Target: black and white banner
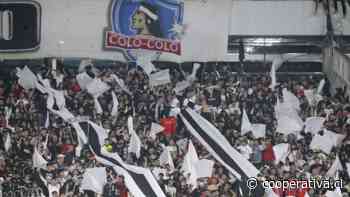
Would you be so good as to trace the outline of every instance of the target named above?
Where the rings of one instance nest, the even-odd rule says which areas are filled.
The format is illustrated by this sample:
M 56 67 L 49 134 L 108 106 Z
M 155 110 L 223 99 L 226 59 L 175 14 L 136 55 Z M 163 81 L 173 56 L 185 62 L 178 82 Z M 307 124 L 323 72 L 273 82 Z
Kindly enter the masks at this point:
M 103 149 L 102 146 L 107 135 L 106 130 L 101 127 L 90 121 L 79 122 L 79 125 L 85 133 L 88 139 L 88 142 L 92 150 L 95 154 L 96 160 L 106 165 L 113 167 L 116 173 L 123 175 L 125 179 L 125 183 L 131 194 L 136 197 L 166 197 L 166 196 L 160 187 L 158 183 L 149 169 L 144 168 L 131 165 L 124 163 L 123 161 L 117 153 L 110 153 Z
M 255 177 L 259 174 L 259 170 L 251 163 L 246 159 L 236 150 L 232 147 L 226 139 L 220 132 L 217 128 L 199 114 L 189 108 L 182 110 L 180 116 L 186 127 L 189 132 L 206 148 L 209 153 L 229 171 L 236 177 L 240 180 L 240 185 L 241 191 L 238 193 L 242 194 L 239 196 L 263 196 L 264 192 L 261 187 L 258 187 L 259 191 L 258 190 L 250 191 L 247 186 L 246 181 L 251 177 Z

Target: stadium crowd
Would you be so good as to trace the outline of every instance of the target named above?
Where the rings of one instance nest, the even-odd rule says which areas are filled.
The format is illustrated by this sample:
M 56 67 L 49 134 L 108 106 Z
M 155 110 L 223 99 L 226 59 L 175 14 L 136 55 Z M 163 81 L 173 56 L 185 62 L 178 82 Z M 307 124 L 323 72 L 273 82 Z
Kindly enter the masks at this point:
M 237 179 L 224 168 L 219 162 L 215 162 L 211 177 L 198 179 L 198 187 L 194 187 L 188 181 L 188 174 L 182 173 L 183 160 L 187 152 L 187 144 L 191 138 L 199 157 L 216 161 L 201 144 L 186 129 L 180 118 L 176 118 L 176 130 L 166 133 L 159 133 L 154 137 L 150 136 L 152 122 L 161 124 L 162 119 L 173 116 L 175 107 L 184 108 L 188 105 L 193 105 L 199 113 L 217 127 L 230 143 L 235 148 L 259 169 L 262 177 L 273 180 L 282 179 L 304 179 L 311 176 L 325 177 L 338 155 L 340 159 L 339 178 L 344 181 L 343 196 L 347 196 L 350 191 L 350 181 L 346 163 L 350 161 L 350 103 L 344 88 L 338 88 L 336 94 L 331 95 L 330 90 L 331 85 L 327 80 L 322 90 L 322 99 L 310 104 L 303 90 L 316 89 L 321 79 L 311 76 L 301 76 L 285 79 L 278 79 L 279 83 L 272 90 L 270 73 L 264 73 L 253 75 L 232 73 L 224 66 L 216 72 L 205 72 L 197 73 L 202 76 L 180 93 L 174 92 L 175 84 L 184 78 L 186 73 L 171 69 L 171 83 L 151 88 L 147 75 L 141 70 L 124 67 L 98 68 L 87 66 L 84 71 L 91 77 L 99 78 L 113 88 L 98 98 L 103 112 L 97 114 L 93 97 L 80 87 L 76 77 L 78 71 L 74 70 L 57 69 L 54 74 L 48 66 L 34 72 L 49 79 L 52 87 L 58 90 L 65 90 L 64 96 L 67 109 L 75 115 L 84 117 L 102 126 L 109 131 L 104 147 L 110 152 L 117 152 L 127 163 L 152 169 L 162 169 L 162 173 L 156 175 L 159 185 L 168 196 L 175 197 L 235 197 L 240 195 Z M 79 189 L 85 169 L 103 166 L 95 158 L 89 147 L 84 146 L 82 150 L 77 150 L 78 138 L 73 128 L 59 117 L 51 113 L 46 107 L 47 95 L 35 89 L 25 90 L 16 79 L 9 81 L 0 81 L 1 132 L 0 141 L 1 150 L 0 159 L 1 195 L 5 197 L 20 196 L 29 197 L 44 195 L 42 179 L 51 197 L 101 196 L 106 197 L 126 197 L 130 196 L 124 182 L 124 177 L 116 174 L 107 167 L 107 181 L 101 194 Z M 277 122 L 275 107 L 278 102 L 283 101 L 282 91 L 284 87 L 295 94 L 300 102 L 299 115 L 303 121 L 312 116 L 325 117 L 323 128 L 345 136 L 342 142 L 333 147 L 329 154 L 309 148 L 314 134 L 302 130 L 298 135 L 276 132 Z M 141 153 L 139 158 L 128 150 L 130 138 L 127 125 L 127 118 L 132 113 L 135 130 L 142 142 Z M 242 111 L 246 111 L 251 123 L 266 124 L 266 136 L 257 138 L 251 132 L 241 133 Z M 325 196 L 326 189 L 311 189 L 301 191 L 290 191 L 274 190 L 278 196 L 303 196 L 306 191 L 310 197 Z M 275 158 L 273 146 L 284 142 L 290 145 L 287 157 L 284 162 L 274 162 Z M 159 159 L 164 146 L 170 147 L 174 168 L 168 165 L 162 165 Z M 33 155 L 36 150 L 49 162 L 42 168 L 34 168 Z M 116 91 L 119 104 L 117 116 L 111 116 L 112 102 L 111 91 Z M 129 92 L 125 91 L 110 79 L 112 73 L 123 79 Z M 51 117 L 47 123 L 47 113 Z

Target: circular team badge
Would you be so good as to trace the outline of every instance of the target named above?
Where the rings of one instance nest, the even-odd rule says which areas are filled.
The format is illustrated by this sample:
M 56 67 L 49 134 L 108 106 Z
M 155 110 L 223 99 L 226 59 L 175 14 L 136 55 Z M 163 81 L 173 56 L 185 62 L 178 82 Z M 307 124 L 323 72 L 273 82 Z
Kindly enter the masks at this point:
M 105 30 L 105 39 L 104 48 L 112 50 L 121 50 L 129 60 L 135 60 L 142 55 L 159 55 L 163 52 L 181 55 L 181 43 L 179 37 L 183 31 L 182 25 L 184 8 L 183 3 L 178 0 L 113 0 L 110 9 L 110 26 L 106 32 Z

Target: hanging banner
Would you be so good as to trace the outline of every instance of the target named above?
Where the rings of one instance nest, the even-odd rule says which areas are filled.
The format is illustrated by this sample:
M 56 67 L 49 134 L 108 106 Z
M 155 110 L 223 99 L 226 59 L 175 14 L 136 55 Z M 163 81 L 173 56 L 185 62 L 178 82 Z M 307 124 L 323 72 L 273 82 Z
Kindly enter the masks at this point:
M 184 7 L 182 2 L 171 0 L 146 0 L 142 1 L 136 0 L 113 0 L 110 7 L 110 27 L 106 28 L 105 32 L 104 45 L 105 49 L 110 50 L 119 50 L 123 51 L 127 58 L 133 60 L 137 59 L 138 55 L 140 49 L 157 53 L 165 52 L 180 55 L 181 53 L 181 45 L 180 38 L 184 32 L 184 28 L 182 24 Z

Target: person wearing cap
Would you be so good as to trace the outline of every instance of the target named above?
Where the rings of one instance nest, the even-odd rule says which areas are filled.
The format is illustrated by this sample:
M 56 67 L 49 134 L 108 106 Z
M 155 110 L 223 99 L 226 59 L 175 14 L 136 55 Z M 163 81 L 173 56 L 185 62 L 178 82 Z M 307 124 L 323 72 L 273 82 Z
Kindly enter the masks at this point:
M 132 17 L 132 28 L 136 30 L 138 35 L 145 35 L 158 37 L 162 37 L 160 29 L 160 25 L 159 20 L 158 11 L 156 7 L 150 4 L 143 2 L 142 2 Z

